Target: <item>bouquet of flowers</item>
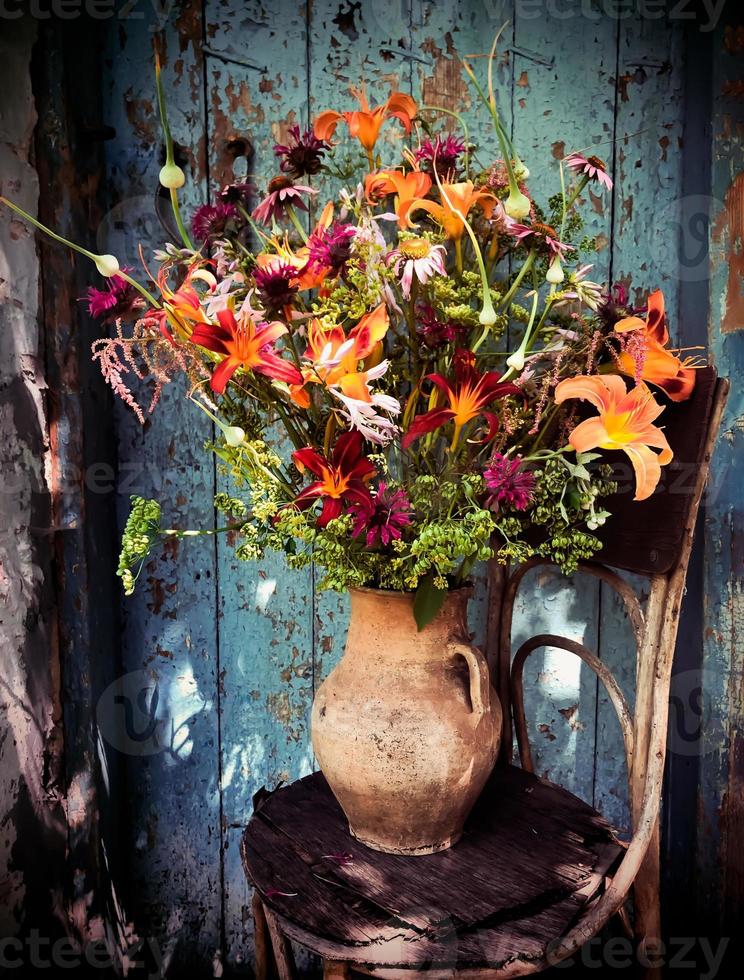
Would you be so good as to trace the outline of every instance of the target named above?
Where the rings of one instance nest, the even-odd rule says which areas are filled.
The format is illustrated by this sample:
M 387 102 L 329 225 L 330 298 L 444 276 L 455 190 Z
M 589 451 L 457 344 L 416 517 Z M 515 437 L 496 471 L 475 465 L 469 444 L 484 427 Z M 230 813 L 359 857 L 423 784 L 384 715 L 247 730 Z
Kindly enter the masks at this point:
M 601 547 L 594 532 L 608 516 L 602 500 L 616 488 L 599 451 L 621 450 L 633 463 L 638 501 L 651 495 L 672 453 L 658 421 L 667 400 L 685 400 L 694 386 L 694 364 L 669 348 L 663 296 L 657 289 L 640 309 L 631 308 L 624 286 L 605 287 L 591 280 L 593 240 L 582 236 L 581 195 L 590 183 L 608 191 L 613 183 L 601 159 L 575 152 L 561 160 L 555 196 L 542 203 L 530 196 L 528 172 L 501 122 L 492 81 L 492 50 L 486 86 L 464 65 L 499 139 L 500 159 L 482 160 L 465 129 L 437 130 L 436 119 L 458 122 L 454 111 L 419 109 L 411 96 L 398 91 L 372 107 L 364 90 L 354 93 L 359 105 L 321 112 L 308 130 L 290 129 L 286 145 L 276 145 L 277 170 L 260 201 L 252 184 L 231 185 L 184 221 L 177 197 L 186 176 L 175 162 L 159 71 L 157 85 L 167 155 L 159 180 L 169 193 L 181 241 L 164 245 L 138 280 L 112 256 L 84 252 L 108 283 L 88 291 L 90 312 L 114 330 L 94 344 L 93 355 L 115 392 L 144 420 L 131 380 L 150 379 L 149 410 L 155 409 L 163 386 L 185 375 L 187 396 L 215 423 L 209 448 L 231 476 L 234 492 L 216 497 L 241 559 L 259 559 L 267 548 L 284 552 L 291 568 L 314 562 L 324 571 L 323 587 L 341 590 L 364 585 L 418 593 L 414 607 L 420 627 L 434 616 L 447 590 L 465 582 L 479 560 L 521 561 L 540 554 L 569 572 Z M 134 497 L 118 571 L 129 594 L 154 543 L 163 535 L 195 533 L 162 528 L 159 503 Z M 332 179 L 344 186 L 332 201 L 319 193 Z

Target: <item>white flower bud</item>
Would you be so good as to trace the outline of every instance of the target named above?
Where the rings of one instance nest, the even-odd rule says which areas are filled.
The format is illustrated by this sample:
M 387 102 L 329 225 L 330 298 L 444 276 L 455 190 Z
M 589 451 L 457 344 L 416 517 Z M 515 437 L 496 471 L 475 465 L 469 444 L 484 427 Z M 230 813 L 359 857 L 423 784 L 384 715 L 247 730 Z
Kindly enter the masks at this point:
M 185 184 L 185 175 L 183 170 L 175 163 L 170 163 L 163 166 L 160 171 L 159 176 L 160 185 L 168 189 L 177 189 L 181 187 Z
M 236 426 L 226 426 L 223 431 L 226 443 L 231 447 L 235 448 L 241 445 L 245 440 L 246 435 L 244 430 L 240 427 Z
M 546 275 L 546 281 L 551 284 L 556 285 L 560 283 L 564 280 L 565 276 L 559 255 L 555 255 L 549 266 Z
M 117 275 L 120 271 L 120 266 L 117 258 L 110 254 L 103 254 L 95 257 L 94 260 L 98 272 L 104 277 L 109 278 Z
M 511 190 L 508 197 L 504 203 L 504 209 L 508 216 L 516 220 L 521 220 L 529 215 L 531 205 L 529 199 L 516 188 Z

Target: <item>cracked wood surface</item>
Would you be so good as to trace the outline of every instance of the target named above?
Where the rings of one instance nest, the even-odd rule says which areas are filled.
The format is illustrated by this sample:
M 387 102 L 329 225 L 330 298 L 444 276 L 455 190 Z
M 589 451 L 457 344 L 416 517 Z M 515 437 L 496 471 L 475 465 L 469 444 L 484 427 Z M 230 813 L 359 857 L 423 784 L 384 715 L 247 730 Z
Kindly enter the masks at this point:
M 454 849 L 415 858 L 376 852 L 350 837 L 346 819 L 319 772 L 271 794 L 260 794 L 255 815 L 245 833 L 243 847 L 244 864 L 262 898 L 277 915 L 287 933 L 324 957 L 386 967 L 423 965 L 498 966 L 510 960 L 535 960 L 572 924 L 583 904 L 591 900 L 623 850 L 605 820 L 578 798 L 515 767 L 499 766 L 467 823 L 463 839 Z

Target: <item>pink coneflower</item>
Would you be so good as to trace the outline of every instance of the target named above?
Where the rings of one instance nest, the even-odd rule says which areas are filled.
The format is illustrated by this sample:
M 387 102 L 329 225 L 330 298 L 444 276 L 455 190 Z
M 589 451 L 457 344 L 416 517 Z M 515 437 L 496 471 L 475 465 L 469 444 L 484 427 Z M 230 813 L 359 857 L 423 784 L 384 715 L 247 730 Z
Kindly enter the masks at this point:
M 235 204 L 220 202 L 213 205 L 207 204 L 198 208 L 192 218 L 192 230 L 195 237 L 199 242 L 205 243 L 224 237 L 227 226 L 239 216 Z
M 423 169 L 433 171 L 436 165 L 436 171 L 443 176 L 456 171 L 459 161 L 459 157 L 464 153 L 466 146 L 464 140 L 454 135 L 447 135 L 446 137 L 438 136 L 433 140 L 428 138 L 415 150 L 414 155 L 416 162 L 422 165 Z
M 298 291 L 297 271 L 295 267 L 288 263 L 277 261 L 268 266 L 262 267 L 256 267 L 253 271 L 253 277 L 258 294 L 267 310 L 278 311 L 291 304 Z
M 328 228 L 320 227 L 311 234 L 308 242 L 309 256 L 307 265 L 315 270 L 330 269 L 332 275 L 340 275 L 351 255 L 351 247 L 356 234 L 355 226 L 347 223 L 335 222 Z
M 366 533 L 366 547 L 371 548 L 379 546 L 387 547 L 393 540 L 399 540 L 405 527 L 411 525 L 413 513 L 411 503 L 406 493 L 402 489 L 394 490 L 381 481 L 375 496 L 360 504 L 355 510 L 355 517 L 352 534 L 356 538 Z
M 329 148 L 329 144 L 324 140 L 318 139 L 314 134 L 312 129 L 308 129 L 301 135 L 299 125 L 294 125 L 289 130 L 289 141 L 287 145 L 276 144 L 273 151 L 277 157 L 281 158 L 280 169 L 295 180 L 307 175 L 315 175 L 321 170 L 323 153 Z
M 426 239 L 417 237 L 401 241 L 396 249 L 392 250 L 388 255 L 386 261 L 394 267 L 395 274 L 399 276 L 402 265 L 404 270 L 401 279 L 401 287 L 403 295 L 406 299 L 410 297 L 414 274 L 419 283 L 426 284 L 434 274 L 446 276 L 446 270 L 444 266 L 445 246 L 441 245 L 434 245 Z
M 497 512 L 501 507 L 506 506 L 518 511 L 523 511 L 532 503 L 535 483 L 534 476 L 530 471 L 522 469 L 522 461 L 520 457 L 511 459 L 499 453 L 495 453 L 483 474 L 486 485 L 490 493 L 486 503 L 490 509 Z
M 136 312 L 144 306 L 139 294 L 122 276 L 114 275 L 106 280 L 106 288 L 89 287 L 83 300 L 87 301 L 89 314 L 105 323 L 114 321 Z M 128 272 L 126 268 L 121 271 Z
M 304 211 L 309 210 L 303 199 L 303 195 L 312 195 L 318 192 L 307 185 L 294 184 L 287 176 L 279 175 L 271 180 L 268 186 L 268 194 L 252 213 L 253 217 L 264 224 L 269 224 L 273 218 L 282 216 L 290 205 Z
M 440 320 L 434 308 L 428 305 L 418 304 L 416 311 L 416 317 L 418 324 L 418 333 L 421 340 L 427 347 L 435 348 L 443 344 L 456 341 L 464 329 L 464 325 L 451 320 Z
M 607 172 L 605 163 L 598 156 L 591 156 L 587 158 L 578 153 L 572 153 L 564 158 L 564 162 L 571 170 L 585 175 L 596 180 L 608 190 L 611 190 L 613 186 L 613 181 Z
M 574 250 L 574 246 L 559 241 L 557 232 L 551 226 L 538 222 L 534 222 L 530 225 L 525 225 L 515 221 L 510 221 L 508 225 L 508 233 L 520 241 L 530 238 L 529 247 L 541 247 L 545 249 L 553 256 L 560 256 L 565 252 Z

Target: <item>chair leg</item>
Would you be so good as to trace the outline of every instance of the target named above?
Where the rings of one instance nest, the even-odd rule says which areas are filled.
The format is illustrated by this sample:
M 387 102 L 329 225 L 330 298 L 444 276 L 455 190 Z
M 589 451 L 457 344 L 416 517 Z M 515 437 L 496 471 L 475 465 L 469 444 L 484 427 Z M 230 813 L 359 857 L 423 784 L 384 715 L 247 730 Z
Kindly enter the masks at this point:
M 279 980 L 296 980 L 296 969 L 293 951 L 289 939 L 284 935 L 278 922 L 272 911 L 262 903 L 273 955 Z
M 276 965 L 273 954 L 271 939 L 268 931 L 268 927 L 263 905 L 258 893 L 254 892 L 252 900 L 252 908 L 254 928 L 255 968 L 256 980 L 273 980 L 276 976 Z
M 653 965 L 660 957 L 661 925 L 660 902 L 660 842 L 659 823 L 657 819 L 646 856 L 633 885 L 634 907 L 634 931 L 642 961 L 648 965 L 644 966 L 643 973 L 644 980 L 658 980 L 661 976 L 661 967 Z
M 327 960 L 323 960 L 323 972 L 324 980 L 346 980 L 350 977 L 351 971 L 350 965 L 347 961 Z

